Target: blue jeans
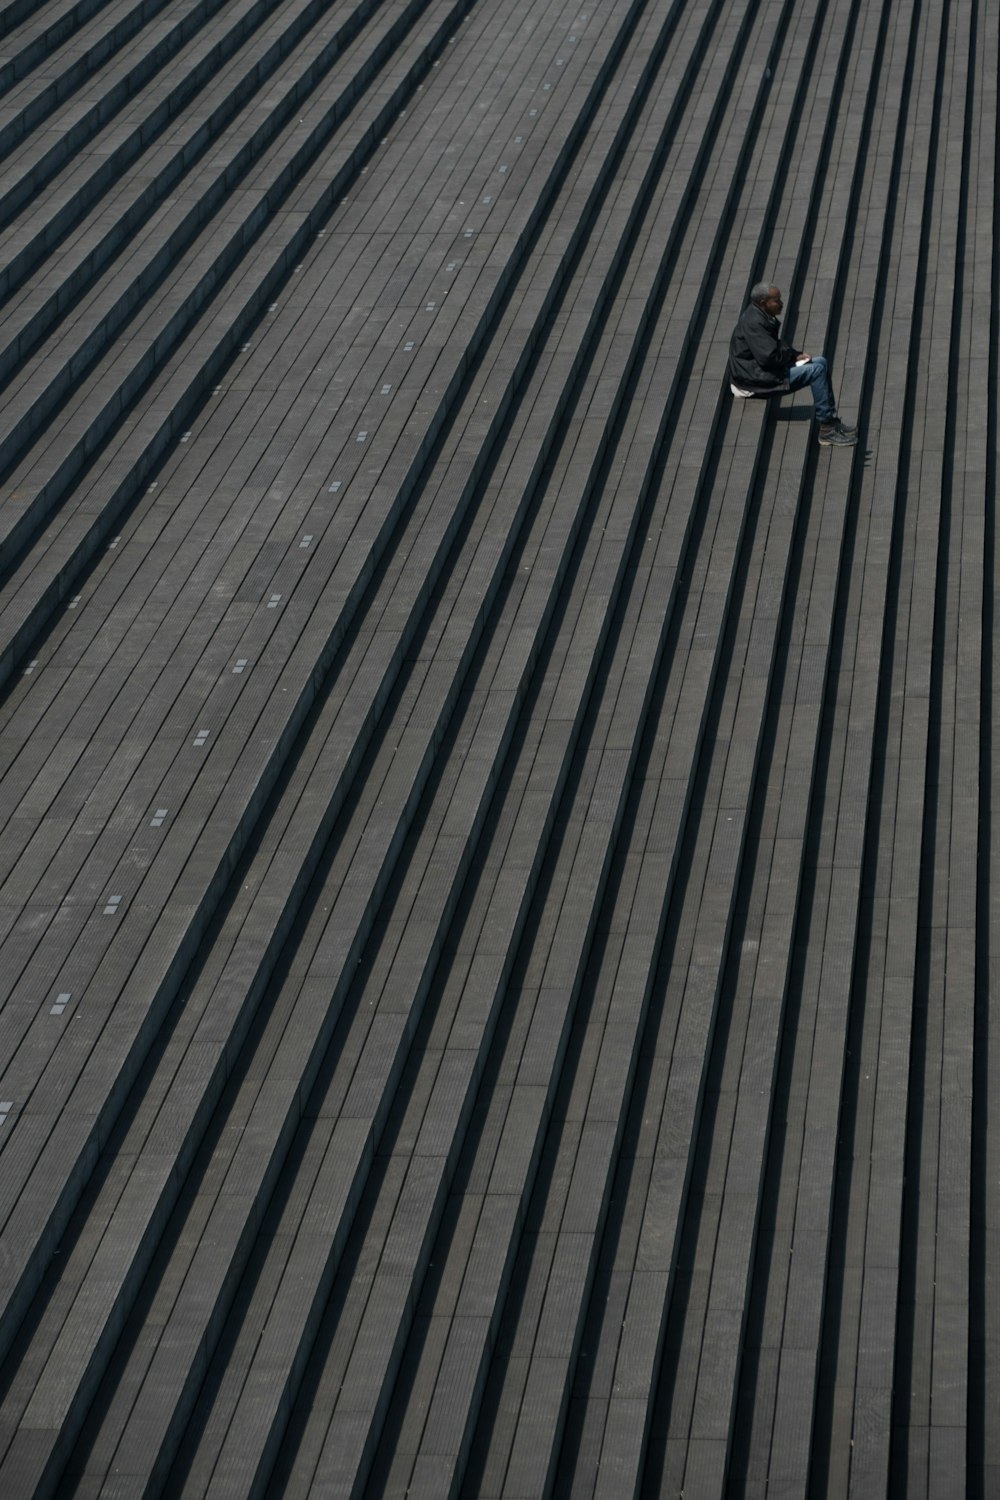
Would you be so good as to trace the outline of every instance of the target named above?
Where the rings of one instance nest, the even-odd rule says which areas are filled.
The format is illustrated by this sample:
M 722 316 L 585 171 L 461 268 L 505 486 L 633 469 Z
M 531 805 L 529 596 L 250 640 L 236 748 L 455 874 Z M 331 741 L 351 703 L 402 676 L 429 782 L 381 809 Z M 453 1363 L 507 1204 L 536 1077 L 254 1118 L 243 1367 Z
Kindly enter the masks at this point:
M 812 394 L 815 407 L 815 417 L 822 423 L 831 423 L 836 419 L 837 411 L 827 360 L 822 356 L 818 356 L 803 364 L 793 366 L 788 370 L 789 388 L 793 391 L 808 385 L 812 387 Z

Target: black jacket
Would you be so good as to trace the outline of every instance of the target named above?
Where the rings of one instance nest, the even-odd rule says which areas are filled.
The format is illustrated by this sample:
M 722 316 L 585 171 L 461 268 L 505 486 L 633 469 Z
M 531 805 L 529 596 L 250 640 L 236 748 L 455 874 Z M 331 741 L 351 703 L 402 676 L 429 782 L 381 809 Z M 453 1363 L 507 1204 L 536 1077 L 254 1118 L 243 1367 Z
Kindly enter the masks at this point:
M 779 338 L 779 319 L 771 316 L 756 304 L 751 303 L 742 312 L 731 339 L 728 371 L 730 382 L 742 389 L 759 395 L 789 390 L 787 372 L 800 353 Z

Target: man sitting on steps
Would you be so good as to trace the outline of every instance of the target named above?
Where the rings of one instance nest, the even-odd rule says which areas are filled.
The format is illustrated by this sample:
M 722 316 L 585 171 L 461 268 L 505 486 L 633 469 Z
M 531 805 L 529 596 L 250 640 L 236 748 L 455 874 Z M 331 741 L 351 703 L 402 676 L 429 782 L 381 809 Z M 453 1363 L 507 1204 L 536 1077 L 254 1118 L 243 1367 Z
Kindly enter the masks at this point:
M 728 371 L 733 395 L 740 398 L 781 394 L 809 385 L 812 389 L 816 417 L 819 423 L 818 442 L 824 446 L 853 446 L 857 440 L 857 429 L 845 426 L 838 417 L 827 361 L 823 356 L 814 357 L 794 349 L 779 337 L 779 317 L 783 307 L 781 291 L 773 285 L 758 282 L 751 290 L 750 303 L 741 315 L 731 339 Z

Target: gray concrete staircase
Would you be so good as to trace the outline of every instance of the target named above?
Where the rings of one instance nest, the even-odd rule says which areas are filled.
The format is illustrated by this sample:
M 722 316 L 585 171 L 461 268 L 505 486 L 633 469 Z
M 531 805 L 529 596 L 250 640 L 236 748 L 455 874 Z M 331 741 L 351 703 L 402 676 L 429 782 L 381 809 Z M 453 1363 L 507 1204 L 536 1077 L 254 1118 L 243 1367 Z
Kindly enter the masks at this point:
M 992 1178 L 992 642 L 996 454 L 996 4 L 631 0 L 576 6 L 529 0 L 210 0 L 167 6 L 148 2 L 0 10 L 0 679 L 0 1494 L 16 1496 L 566 1496 L 991 1495 L 1000 1462 L 989 1420 L 1000 1342 L 988 1249 L 999 1206 Z M 734 403 L 724 377 L 729 331 L 752 283 L 768 275 L 785 288 L 790 337 L 831 357 L 845 414 L 861 414 L 857 449 L 819 450 L 808 398 Z

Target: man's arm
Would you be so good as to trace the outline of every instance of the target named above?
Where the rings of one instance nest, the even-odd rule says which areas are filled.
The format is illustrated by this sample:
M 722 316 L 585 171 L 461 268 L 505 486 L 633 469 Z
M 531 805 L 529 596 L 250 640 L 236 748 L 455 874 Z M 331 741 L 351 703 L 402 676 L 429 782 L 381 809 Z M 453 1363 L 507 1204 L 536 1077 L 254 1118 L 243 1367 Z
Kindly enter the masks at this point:
M 796 358 L 795 351 L 783 343 L 761 318 L 748 317 L 744 326 L 744 331 L 750 351 L 758 364 L 763 368 L 778 372 L 785 372 Z

